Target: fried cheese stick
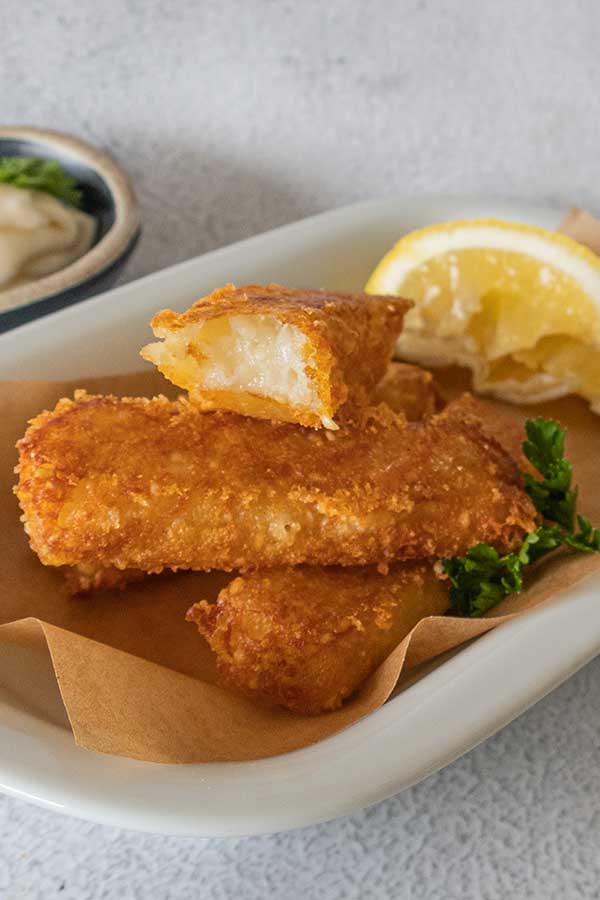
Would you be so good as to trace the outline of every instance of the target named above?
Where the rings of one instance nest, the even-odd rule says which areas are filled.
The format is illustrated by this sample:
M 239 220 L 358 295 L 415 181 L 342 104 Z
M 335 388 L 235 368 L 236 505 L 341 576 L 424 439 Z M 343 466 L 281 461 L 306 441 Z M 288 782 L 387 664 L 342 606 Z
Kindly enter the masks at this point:
M 314 714 L 337 708 L 359 686 L 423 616 L 444 614 L 448 607 L 448 586 L 434 577 L 430 564 L 398 563 L 382 574 L 375 567 L 347 568 L 308 566 L 279 568 L 246 574 L 234 580 L 220 593 L 217 603 L 198 602 L 188 611 L 187 620 L 194 622 L 215 653 L 221 681 L 246 695 L 286 707 L 301 714 Z M 433 414 L 440 406 L 439 394 L 429 374 L 420 368 L 395 362 L 372 396 L 417 419 Z M 508 452 L 521 463 L 524 430 L 490 404 L 485 404 L 466 394 L 448 406 L 446 419 L 478 419 L 487 434 L 499 440 Z
M 418 421 L 434 413 L 442 404 L 439 392 L 431 374 L 417 366 L 392 361 L 389 365 L 388 371 L 373 393 L 373 403 L 385 402 L 396 412 L 404 414 L 409 421 Z M 146 573 L 135 570 L 121 570 L 99 566 L 87 566 L 81 565 L 65 572 L 68 592 L 73 593 L 84 591 L 126 587 L 130 583 L 144 578 Z M 472 414 L 470 407 L 467 411 Z
M 444 614 L 449 606 L 447 585 L 435 578 L 431 565 L 420 563 L 401 563 L 392 566 L 387 574 L 381 574 L 375 567 L 331 568 L 305 567 L 273 569 L 236 578 L 220 592 L 217 602 L 213 604 L 202 601 L 192 606 L 187 615 L 188 620 L 195 623 L 217 656 L 217 667 L 221 680 L 246 695 L 284 706 L 300 714 L 312 715 L 338 708 L 377 667 L 393 649 L 423 617 Z
M 58 566 L 110 567 L 158 572 L 164 569 L 222 570 L 262 568 L 289 564 L 354 565 L 404 559 L 460 555 L 479 540 L 504 551 L 514 547 L 536 523 L 536 513 L 522 486 L 517 466 L 496 441 L 485 436 L 474 419 L 464 422 L 437 415 L 422 424 L 412 424 L 381 405 L 336 432 L 306 430 L 294 425 L 270 423 L 225 412 L 201 413 L 186 401 L 96 396 L 77 391 L 74 400 L 65 399 L 33 420 L 20 444 L 19 481 L 16 489 L 31 546 L 44 564 Z
M 181 315 L 167 309 L 156 314 L 151 323 L 155 335 L 162 340 L 142 348 L 141 356 L 154 364 L 170 381 L 189 392 L 190 400 L 202 410 L 224 409 L 255 417 L 297 423 L 310 427 L 336 429 L 335 414 L 347 400 L 364 406 L 372 389 L 385 372 L 410 302 L 399 298 L 285 288 L 277 284 L 236 286 L 229 284 L 203 298 Z

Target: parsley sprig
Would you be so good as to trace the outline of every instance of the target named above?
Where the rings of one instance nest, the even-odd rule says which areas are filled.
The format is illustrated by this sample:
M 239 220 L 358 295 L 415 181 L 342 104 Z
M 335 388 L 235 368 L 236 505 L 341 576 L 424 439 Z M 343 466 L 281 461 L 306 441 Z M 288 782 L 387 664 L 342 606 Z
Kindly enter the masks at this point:
M 10 184 L 16 187 L 32 189 L 48 193 L 69 205 L 79 208 L 82 202 L 82 193 L 77 187 L 77 182 L 55 161 L 31 157 L 0 157 L 0 183 Z
M 501 556 L 492 546 L 482 543 L 471 548 L 465 556 L 444 560 L 442 566 L 451 583 L 450 596 L 451 605 L 459 614 L 470 617 L 479 617 L 495 606 L 508 594 L 521 592 L 523 585 L 523 569 L 560 546 L 565 545 L 582 552 L 600 552 L 600 532 L 584 517 L 576 514 L 577 488 L 572 488 L 572 465 L 564 456 L 565 431 L 558 422 L 540 417 L 526 422 L 526 440 L 523 444 L 523 453 L 541 475 L 539 480 L 524 472 L 526 490 L 544 521 L 535 531 L 527 535 L 519 551 Z

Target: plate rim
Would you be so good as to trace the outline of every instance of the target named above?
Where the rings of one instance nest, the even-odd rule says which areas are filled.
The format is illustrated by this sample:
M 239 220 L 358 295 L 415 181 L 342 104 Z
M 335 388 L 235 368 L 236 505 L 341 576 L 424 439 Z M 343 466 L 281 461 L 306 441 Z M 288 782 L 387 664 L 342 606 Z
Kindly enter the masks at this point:
M 13 336 L 20 336 L 43 326 L 44 322 L 65 320 L 78 314 L 83 307 L 88 313 L 101 304 L 109 302 L 114 296 L 141 288 L 161 277 L 173 277 L 202 261 L 218 259 L 260 243 L 283 236 L 288 233 L 308 229 L 313 223 L 329 221 L 333 222 L 349 213 L 367 212 L 387 208 L 393 208 L 402 202 L 410 206 L 436 203 L 441 205 L 478 203 L 504 206 L 508 210 L 515 206 L 543 215 L 564 216 L 567 210 L 552 204 L 524 202 L 498 194 L 486 194 L 451 192 L 424 192 L 417 195 L 396 195 L 388 197 L 368 199 L 333 207 L 324 211 L 309 215 L 202 253 L 149 273 L 44 316 L 17 326 L 8 333 Z M 0 333 L 0 348 L 3 341 L 8 342 L 6 333 Z

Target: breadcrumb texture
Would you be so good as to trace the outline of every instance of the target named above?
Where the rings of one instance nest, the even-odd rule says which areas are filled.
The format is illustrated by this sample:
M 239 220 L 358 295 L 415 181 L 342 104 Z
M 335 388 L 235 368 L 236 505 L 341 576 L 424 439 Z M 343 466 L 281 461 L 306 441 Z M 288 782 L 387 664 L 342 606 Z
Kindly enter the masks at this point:
M 442 413 L 421 424 L 411 424 L 381 404 L 335 432 L 311 430 L 218 412 L 203 414 L 185 400 L 102 397 L 76 391 L 75 400 L 61 399 L 54 410 L 35 417 L 19 445 L 19 482 L 16 489 L 31 546 L 45 565 L 85 566 L 87 573 L 101 566 L 156 572 L 166 569 L 243 570 L 292 564 L 355 565 L 402 559 L 460 555 L 480 540 L 504 550 L 514 547 L 535 524 L 535 511 L 522 486 L 517 464 L 471 417 L 468 421 Z
M 334 417 L 341 406 L 349 400 L 357 405 L 366 405 L 370 392 L 385 372 L 410 302 L 397 297 L 294 289 L 275 284 L 235 286 L 231 283 L 199 300 L 182 315 L 170 310 L 159 311 L 150 324 L 160 341 L 143 347 L 140 355 L 154 363 L 171 382 L 188 391 L 191 401 L 203 410 L 225 409 L 249 416 L 335 429 Z
M 383 402 L 396 412 L 402 412 L 409 421 L 420 421 L 434 414 L 443 408 L 444 402 L 431 372 L 414 365 L 400 362 L 391 362 L 385 375 L 376 386 L 369 401 L 374 405 Z
M 518 422 L 506 409 L 496 404 L 493 405 L 473 396 L 472 394 L 465 392 L 445 408 L 444 415 L 448 420 L 456 420 L 464 422 L 475 422 L 489 438 L 496 440 L 517 463 L 521 472 L 526 471 L 539 479 L 540 475 L 523 454 L 523 443 L 526 439 L 525 426 L 525 418 Z
M 251 697 L 282 705 L 297 713 L 313 715 L 338 708 L 376 668 L 422 618 L 447 612 L 448 606 L 448 587 L 434 576 L 431 565 L 413 563 L 395 564 L 386 575 L 371 567 L 341 569 L 313 567 L 281 568 L 250 574 L 237 578 L 221 591 L 216 603 L 199 602 L 188 611 L 188 620 L 195 623 L 216 654 L 219 675 L 226 684 Z
M 443 405 L 440 394 L 430 373 L 414 365 L 392 362 L 385 376 L 375 390 L 373 397 L 374 403 L 385 403 L 395 412 L 404 414 L 409 421 L 419 421 L 430 416 Z M 120 570 L 110 567 L 81 565 L 73 569 L 66 569 L 65 573 L 68 592 L 73 593 L 90 590 L 101 590 L 115 588 L 123 589 L 130 583 L 145 578 L 145 573 L 134 570 Z M 342 420 L 353 415 L 351 408 L 346 407 Z M 467 407 L 467 414 L 472 415 L 471 407 Z

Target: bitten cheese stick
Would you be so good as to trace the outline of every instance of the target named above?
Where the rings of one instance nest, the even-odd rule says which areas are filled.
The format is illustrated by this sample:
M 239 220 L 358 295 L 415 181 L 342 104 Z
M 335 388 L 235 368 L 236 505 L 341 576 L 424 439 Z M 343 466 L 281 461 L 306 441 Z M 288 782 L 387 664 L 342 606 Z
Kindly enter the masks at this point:
M 197 301 L 188 311 L 180 315 L 168 309 L 158 313 L 150 323 L 156 336 L 162 341 L 145 346 L 140 354 L 155 365 L 170 381 L 189 392 L 190 400 L 202 410 L 224 409 L 255 417 L 335 429 L 334 416 L 347 399 L 358 405 L 366 404 L 370 391 L 384 374 L 410 302 L 399 298 L 284 288 L 276 284 L 236 287 L 230 284 Z
M 274 569 L 238 577 L 221 591 L 215 605 L 202 600 L 189 610 L 187 619 L 195 623 L 216 654 L 218 671 L 223 681 L 245 694 L 285 706 L 298 713 L 312 715 L 339 707 L 423 617 L 445 613 L 448 608 L 448 586 L 434 576 L 431 564 L 404 563 L 392 566 L 388 574 L 380 574 L 375 567 L 337 568 L 302 567 Z
M 414 365 L 398 362 L 391 362 L 386 374 L 376 386 L 371 396 L 370 401 L 373 405 L 384 402 L 394 411 L 403 413 L 409 421 L 419 421 L 441 410 L 444 404 L 431 372 Z
M 246 569 L 290 564 L 345 565 L 376 563 L 391 559 L 462 555 L 473 544 L 483 540 L 503 550 L 516 546 L 535 525 L 535 510 L 523 489 L 516 464 L 495 441 L 484 436 L 475 421 L 445 420 L 442 413 L 421 424 L 410 424 L 381 405 L 337 432 L 315 431 L 220 412 L 203 414 L 185 401 L 91 396 L 78 391 L 74 401 L 62 399 L 54 410 L 34 418 L 20 446 L 18 495 L 31 545 L 44 564 L 91 567 L 103 566 L 157 572 L 166 569 Z

